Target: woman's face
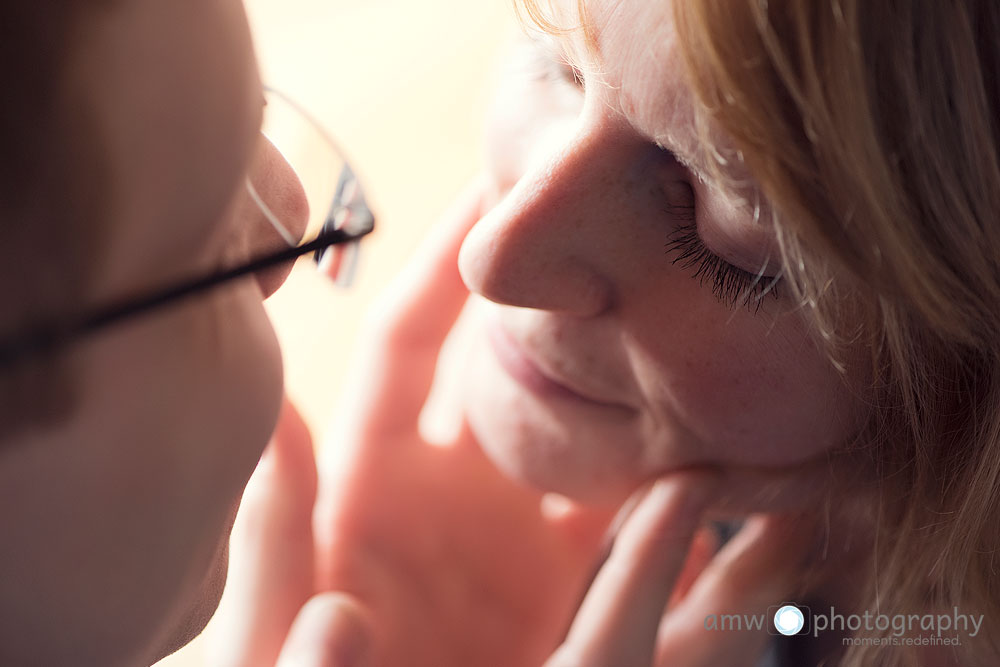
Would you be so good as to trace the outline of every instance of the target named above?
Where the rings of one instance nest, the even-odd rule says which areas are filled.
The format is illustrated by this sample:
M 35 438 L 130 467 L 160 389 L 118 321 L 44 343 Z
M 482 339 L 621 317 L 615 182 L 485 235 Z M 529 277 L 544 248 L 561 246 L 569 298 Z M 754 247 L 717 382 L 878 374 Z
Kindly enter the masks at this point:
M 565 39 L 544 37 L 525 40 L 505 74 L 488 130 L 489 170 L 495 190 L 495 207 L 472 229 L 459 260 L 466 283 L 480 296 L 476 351 L 466 369 L 466 414 L 484 449 L 506 473 L 545 489 L 592 501 L 617 501 L 646 478 L 677 468 L 702 465 L 789 471 L 850 438 L 861 422 L 860 403 L 807 332 L 803 317 L 781 285 L 764 295 L 779 270 L 775 239 L 762 216 L 697 177 L 698 134 L 668 1 L 595 0 L 587 4 L 596 33 L 596 52 L 590 54 L 580 31 Z M 576 24 L 576 0 L 556 1 L 562 25 Z
M 104 331 L 74 347 L 79 365 L 78 409 L 68 421 L 6 446 L 0 465 L 0 520 L 9 549 L 0 558 L 3 617 L 19 621 L 0 628 L 0 656 L 56 664 L 78 663 L 80 646 L 86 647 L 86 662 L 97 664 L 146 664 L 182 645 L 201 630 L 214 610 L 225 582 L 228 533 L 244 487 L 270 436 L 282 398 L 281 359 L 261 301 L 283 278 L 273 273 L 257 280 L 248 279 Z M 259 135 L 263 98 L 243 8 L 240 0 L 127 0 L 88 15 L 69 59 L 67 90 L 75 109 L 84 109 L 103 155 L 96 165 L 111 186 L 102 256 L 88 305 L 94 306 L 236 263 L 277 239 L 243 192 L 248 171 L 291 226 L 304 222 L 304 198 L 293 174 Z M 79 166 L 82 180 L 94 166 L 88 163 Z

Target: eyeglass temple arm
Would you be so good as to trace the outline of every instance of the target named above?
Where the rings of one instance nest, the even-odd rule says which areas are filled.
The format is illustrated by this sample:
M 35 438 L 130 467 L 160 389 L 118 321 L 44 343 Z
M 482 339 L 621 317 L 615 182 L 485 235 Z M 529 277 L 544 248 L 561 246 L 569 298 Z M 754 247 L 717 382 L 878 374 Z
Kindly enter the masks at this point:
M 302 256 L 334 245 L 356 241 L 373 231 L 373 224 L 362 229 L 350 232 L 340 229 L 325 230 L 314 240 L 301 246 L 287 248 L 255 258 L 242 265 L 184 282 L 137 297 L 131 298 L 61 324 L 40 327 L 26 335 L 19 336 L 0 342 L 0 368 L 11 365 L 14 361 L 34 357 L 58 347 L 72 340 L 118 322 L 128 317 L 137 315 L 227 282 L 288 262 Z

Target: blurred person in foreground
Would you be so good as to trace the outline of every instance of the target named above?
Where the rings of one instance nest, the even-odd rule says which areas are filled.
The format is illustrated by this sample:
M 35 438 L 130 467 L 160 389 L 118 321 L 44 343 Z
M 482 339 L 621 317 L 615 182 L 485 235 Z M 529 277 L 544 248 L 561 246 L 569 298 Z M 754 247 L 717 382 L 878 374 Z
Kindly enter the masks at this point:
M 237 266 L 284 243 L 246 193 L 249 178 L 292 232 L 305 221 L 305 198 L 294 174 L 260 133 L 264 99 L 242 4 L 236 0 L 17 3 L 3 11 L 0 46 L 7 68 L 3 111 L 0 205 L 4 281 L 9 287 L 2 312 L 2 446 L 0 450 L 0 663 L 7 665 L 148 665 L 198 635 L 216 608 L 225 581 L 229 532 L 245 485 L 272 434 L 282 402 L 282 367 L 277 342 L 261 302 L 285 280 L 285 265 L 116 318 L 105 317 L 119 304 Z

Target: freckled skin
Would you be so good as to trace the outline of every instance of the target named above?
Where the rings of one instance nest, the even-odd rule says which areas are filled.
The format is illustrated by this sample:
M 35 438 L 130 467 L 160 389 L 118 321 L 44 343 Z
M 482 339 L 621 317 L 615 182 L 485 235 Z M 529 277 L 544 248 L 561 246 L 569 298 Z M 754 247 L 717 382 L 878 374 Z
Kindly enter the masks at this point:
M 688 152 L 697 142 L 681 61 L 674 47 L 669 8 L 653 9 L 640 0 L 592 6 L 603 63 L 578 63 L 588 75 L 585 93 L 568 83 L 509 71 L 501 85 L 488 132 L 489 170 L 495 184 L 496 205 L 468 236 L 459 261 L 468 286 L 485 300 L 473 304 L 479 317 L 465 332 L 476 339 L 464 379 L 465 412 L 484 449 L 505 472 L 531 484 L 587 500 L 615 502 L 644 479 L 677 467 L 704 464 L 738 467 L 790 468 L 821 455 L 852 437 L 865 417 L 856 390 L 833 369 L 789 297 L 767 298 L 759 310 L 724 303 L 693 275 L 696 269 L 672 264 L 666 240 L 681 222 L 670 211 L 682 187 L 693 189 L 699 234 L 734 256 L 764 257 L 772 240 L 748 212 L 738 208 L 655 145 L 654 139 L 669 137 Z M 528 391 L 499 365 L 485 333 L 491 327 L 502 327 L 550 376 L 624 407 L 561 400 Z M 655 59 L 639 58 L 635 44 L 656 44 Z M 586 49 L 578 43 L 571 53 L 584 54 Z

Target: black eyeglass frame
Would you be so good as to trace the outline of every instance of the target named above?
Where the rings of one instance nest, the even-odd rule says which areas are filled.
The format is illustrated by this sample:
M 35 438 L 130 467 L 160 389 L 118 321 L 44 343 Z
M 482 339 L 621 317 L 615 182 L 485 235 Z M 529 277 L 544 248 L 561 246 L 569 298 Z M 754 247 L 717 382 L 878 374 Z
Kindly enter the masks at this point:
M 355 243 L 374 230 L 375 218 L 362 200 L 350 206 L 351 220 L 351 232 L 341 228 L 326 228 L 313 240 L 302 245 L 264 254 L 237 266 L 154 290 L 148 293 L 89 311 L 80 316 L 40 326 L 31 331 L 0 341 L 0 369 L 47 354 L 89 335 L 123 321 L 178 302 L 187 297 L 205 292 L 215 287 L 294 260 L 310 253 L 315 253 L 314 258 L 318 262 L 326 249 L 338 244 Z M 330 224 L 334 220 L 336 211 L 346 207 L 335 202 L 329 218 Z

